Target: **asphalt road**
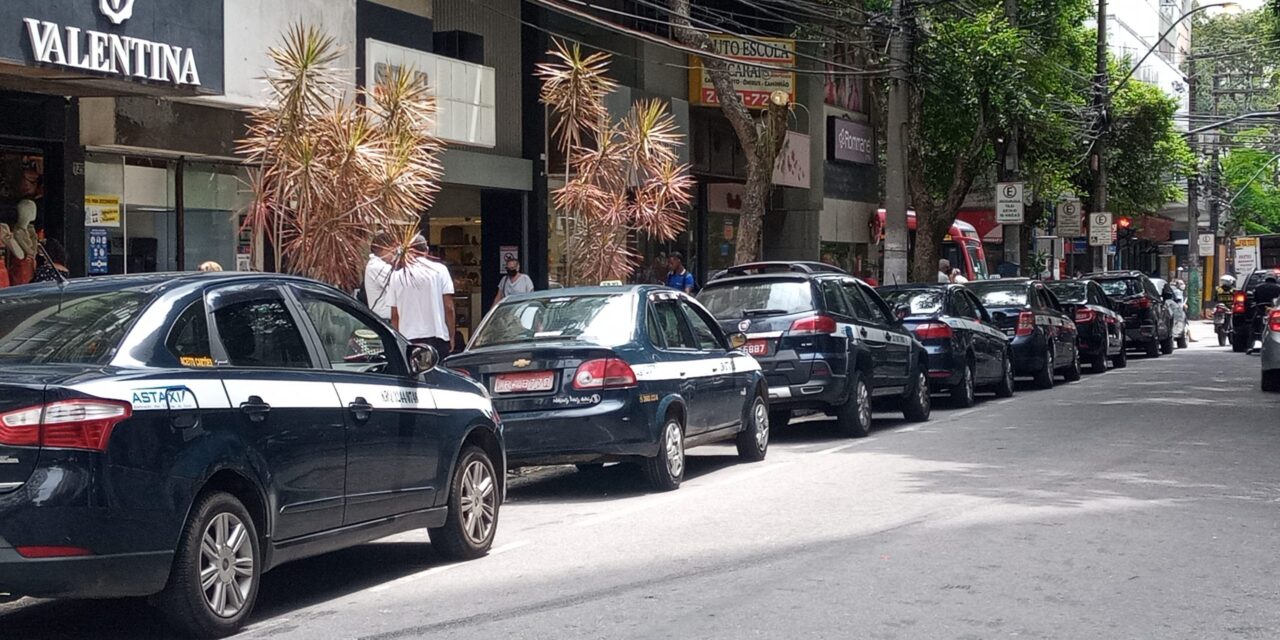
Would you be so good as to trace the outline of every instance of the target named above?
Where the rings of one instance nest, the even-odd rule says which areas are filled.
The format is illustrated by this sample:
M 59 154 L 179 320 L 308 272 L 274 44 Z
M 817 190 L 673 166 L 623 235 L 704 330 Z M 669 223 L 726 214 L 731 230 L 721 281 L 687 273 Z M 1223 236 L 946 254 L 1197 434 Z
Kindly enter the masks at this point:
M 766 462 L 740 465 L 727 446 L 692 450 L 686 484 L 673 494 L 646 494 L 639 474 L 620 466 L 586 474 L 567 469 L 544 470 L 515 482 L 503 510 L 496 547 L 489 557 L 466 564 L 440 564 L 422 535 L 407 535 L 282 567 L 265 577 L 255 618 L 243 639 L 401 638 L 1089 638 L 1280 638 L 1280 398 L 1258 392 L 1258 359 L 1213 346 L 1206 340 L 1157 361 L 1133 357 L 1130 366 L 1042 392 L 1024 388 L 1010 401 L 985 397 L 973 410 L 937 410 L 929 424 L 907 425 L 896 414 L 877 414 L 877 431 L 863 441 L 837 438 L 824 420 L 809 420 L 777 432 Z M 0 607 L 0 638 L 162 638 L 164 629 L 143 602 L 25 602 Z

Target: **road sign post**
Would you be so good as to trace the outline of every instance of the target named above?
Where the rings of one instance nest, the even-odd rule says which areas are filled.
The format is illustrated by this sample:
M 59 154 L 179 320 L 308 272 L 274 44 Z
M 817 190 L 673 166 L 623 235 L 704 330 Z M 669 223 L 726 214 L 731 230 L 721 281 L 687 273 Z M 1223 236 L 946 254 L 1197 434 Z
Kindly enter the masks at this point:
M 1096 212 L 1089 215 L 1090 220 L 1089 229 L 1089 245 L 1099 247 L 1111 245 L 1113 241 L 1113 230 L 1112 213 Z
M 996 223 L 1001 224 L 1022 224 L 1024 219 L 1024 184 L 1020 182 L 1006 182 L 997 184 L 996 211 Z

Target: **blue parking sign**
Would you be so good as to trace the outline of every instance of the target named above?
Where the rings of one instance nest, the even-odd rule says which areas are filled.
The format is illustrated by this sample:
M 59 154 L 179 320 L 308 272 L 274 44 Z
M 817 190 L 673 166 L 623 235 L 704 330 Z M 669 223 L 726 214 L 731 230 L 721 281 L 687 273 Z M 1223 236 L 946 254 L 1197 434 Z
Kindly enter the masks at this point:
M 102 275 L 108 273 L 108 260 L 110 243 L 108 230 L 104 228 L 91 228 L 88 230 L 87 257 L 88 268 L 86 272 L 90 275 Z

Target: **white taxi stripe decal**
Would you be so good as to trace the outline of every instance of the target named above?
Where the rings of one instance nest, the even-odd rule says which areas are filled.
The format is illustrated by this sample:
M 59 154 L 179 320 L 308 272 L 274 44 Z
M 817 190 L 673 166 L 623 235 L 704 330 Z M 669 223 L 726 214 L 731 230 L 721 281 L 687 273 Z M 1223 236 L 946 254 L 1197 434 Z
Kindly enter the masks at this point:
M 783 331 L 776 331 L 772 332 L 750 333 L 745 334 L 748 339 L 769 339 L 782 337 L 784 333 Z
M 203 379 L 195 380 L 176 378 L 162 379 L 134 380 L 100 380 L 71 385 L 71 389 L 96 397 L 131 402 L 135 411 L 178 409 L 225 409 L 231 407 L 220 380 L 214 379 Z
M 232 405 L 237 406 L 247 401 L 250 396 L 258 396 L 265 403 L 274 408 L 335 408 L 343 406 L 332 382 L 324 381 L 314 381 L 243 379 L 224 379 L 223 383 Z
M 491 400 L 479 394 L 443 389 L 433 389 L 429 390 L 437 410 L 474 410 L 481 411 L 486 415 L 492 417 L 493 410 Z
M 729 354 L 697 359 L 672 361 L 634 365 L 632 368 L 638 381 L 652 381 L 686 379 L 721 376 L 743 371 L 757 371 L 761 369 L 759 364 L 753 357 L 737 354 Z
M 356 398 L 362 398 L 375 409 L 406 409 L 431 410 L 436 408 L 433 396 L 428 389 L 391 385 L 343 383 L 334 383 L 342 403 L 345 407 L 354 402 Z

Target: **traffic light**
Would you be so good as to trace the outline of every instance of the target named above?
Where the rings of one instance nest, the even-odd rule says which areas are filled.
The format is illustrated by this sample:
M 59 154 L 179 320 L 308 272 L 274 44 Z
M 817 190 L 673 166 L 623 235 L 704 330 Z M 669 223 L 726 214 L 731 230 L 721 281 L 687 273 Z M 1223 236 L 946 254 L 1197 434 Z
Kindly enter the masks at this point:
M 1119 216 L 1116 221 L 1117 240 L 1128 240 L 1133 238 L 1134 234 L 1133 221 L 1131 217 L 1127 216 Z

